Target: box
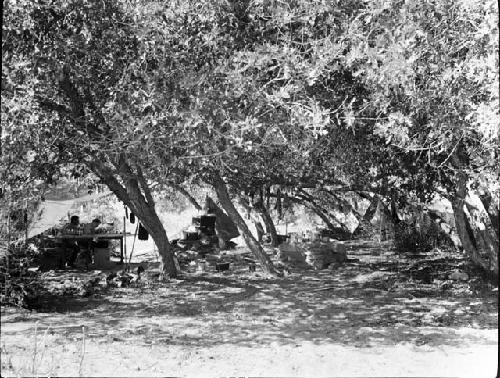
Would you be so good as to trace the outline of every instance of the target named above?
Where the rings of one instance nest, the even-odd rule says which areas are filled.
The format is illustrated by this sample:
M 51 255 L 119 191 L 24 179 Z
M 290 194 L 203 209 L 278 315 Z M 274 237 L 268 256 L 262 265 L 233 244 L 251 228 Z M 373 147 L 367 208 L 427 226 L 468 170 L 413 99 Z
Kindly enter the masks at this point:
M 110 252 L 109 248 L 95 248 L 94 251 L 94 264 L 95 268 L 100 269 L 105 269 L 110 267 Z

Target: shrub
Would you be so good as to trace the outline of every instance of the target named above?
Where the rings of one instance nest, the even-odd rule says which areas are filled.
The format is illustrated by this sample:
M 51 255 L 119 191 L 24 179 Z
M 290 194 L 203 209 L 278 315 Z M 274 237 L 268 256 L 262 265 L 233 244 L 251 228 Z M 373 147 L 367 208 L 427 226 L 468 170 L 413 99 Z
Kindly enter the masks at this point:
M 20 243 L 12 243 L 0 260 L 0 305 L 10 305 L 24 307 L 29 307 L 34 298 L 38 296 L 43 289 L 39 279 L 39 273 L 29 270 L 29 267 L 33 265 L 34 260 L 37 256 L 37 250 L 32 244 Z
M 405 252 L 427 252 L 437 247 L 451 247 L 453 244 L 448 235 L 434 222 L 426 223 L 419 225 L 415 222 L 401 222 L 395 226 L 394 239 L 395 246 L 398 251 Z

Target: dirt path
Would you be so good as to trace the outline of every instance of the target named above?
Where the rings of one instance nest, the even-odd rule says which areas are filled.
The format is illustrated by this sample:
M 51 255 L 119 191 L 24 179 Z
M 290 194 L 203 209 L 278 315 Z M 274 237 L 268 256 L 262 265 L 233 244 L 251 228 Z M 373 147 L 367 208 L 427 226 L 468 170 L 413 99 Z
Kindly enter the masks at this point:
M 43 311 L 33 312 L 2 309 L 2 375 L 103 376 L 225 376 L 234 375 L 265 376 L 439 376 L 494 377 L 497 371 L 498 333 L 497 293 L 472 281 L 459 283 L 446 280 L 451 268 L 464 262 L 434 254 L 419 260 L 398 258 L 387 246 L 364 242 L 349 244 L 349 258 L 358 260 L 332 271 L 297 270 L 290 266 L 291 274 L 281 279 L 265 279 L 249 272 L 240 251 L 226 258 L 232 261 L 232 270 L 227 274 L 217 273 L 187 274 L 186 278 L 159 285 L 152 281 L 134 288 L 112 288 L 87 298 L 73 297 L 54 303 Z

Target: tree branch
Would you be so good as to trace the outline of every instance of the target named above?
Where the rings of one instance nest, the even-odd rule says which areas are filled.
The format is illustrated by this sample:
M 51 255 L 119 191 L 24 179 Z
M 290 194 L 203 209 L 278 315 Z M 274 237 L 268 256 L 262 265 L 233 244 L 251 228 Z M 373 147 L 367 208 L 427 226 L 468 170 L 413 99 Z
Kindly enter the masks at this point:
M 170 186 L 173 189 L 177 191 L 186 197 L 193 206 L 198 210 L 202 210 L 202 207 L 197 201 L 186 189 L 179 185 L 175 183 L 171 182 L 167 182 L 166 185 Z
M 47 110 L 56 112 L 60 115 L 67 116 L 71 116 L 72 114 L 71 110 L 69 109 L 65 106 L 57 103 L 51 100 L 43 98 L 37 98 L 39 106 Z
M 71 111 L 73 117 L 77 125 L 83 126 L 85 111 L 84 101 L 79 94 L 77 89 L 71 81 L 69 69 L 66 65 L 63 69 L 62 77 L 59 83 L 59 87 L 64 94 L 70 101 Z
M 142 170 L 139 164 L 136 164 L 136 167 L 138 175 L 138 179 L 143 191 L 149 206 L 150 206 L 154 209 L 155 203 L 149 186 L 147 183 L 146 178 L 145 178 Z

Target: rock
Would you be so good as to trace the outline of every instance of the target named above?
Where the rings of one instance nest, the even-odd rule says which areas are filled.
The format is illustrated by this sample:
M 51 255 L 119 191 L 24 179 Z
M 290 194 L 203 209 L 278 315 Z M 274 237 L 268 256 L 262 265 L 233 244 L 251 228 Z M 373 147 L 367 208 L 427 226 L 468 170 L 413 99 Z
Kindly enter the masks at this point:
M 347 260 L 347 250 L 344 244 L 340 242 L 331 242 L 329 243 L 332 247 L 332 249 L 337 261 L 343 262 Z
M 324 269 L 333 263 L 340 264 L 347 261 L 346 246 L 342 243 L 331 241 L 323 241 L 317 240 L 313 242 L 303 243 L 292 240 L 292 241 L 279 245 L 279 252 L 278 256 L 281 261 L 285 262 L 289 262 L 297 264 L 301 264 L 305 263 L 317 269 Z
M 458 271 L 460 270 L 455 270 L 454 272 L 450 274 L 449 278 L 452 280 L 457 281 L 467 281 L 469 278 L 468 274 L 464 272 Z
M 334 262 L 332 263 L 328 266 L 329 271 L 330 270 L 334 270 L 338 268 L 341 264 L 337 262 Z
M 305 262 L 305 257 L 304 248 L 297 243 L 284 243 L 279 246 L 279 250 L 278 257 L 281 261 L 300 262 Z

